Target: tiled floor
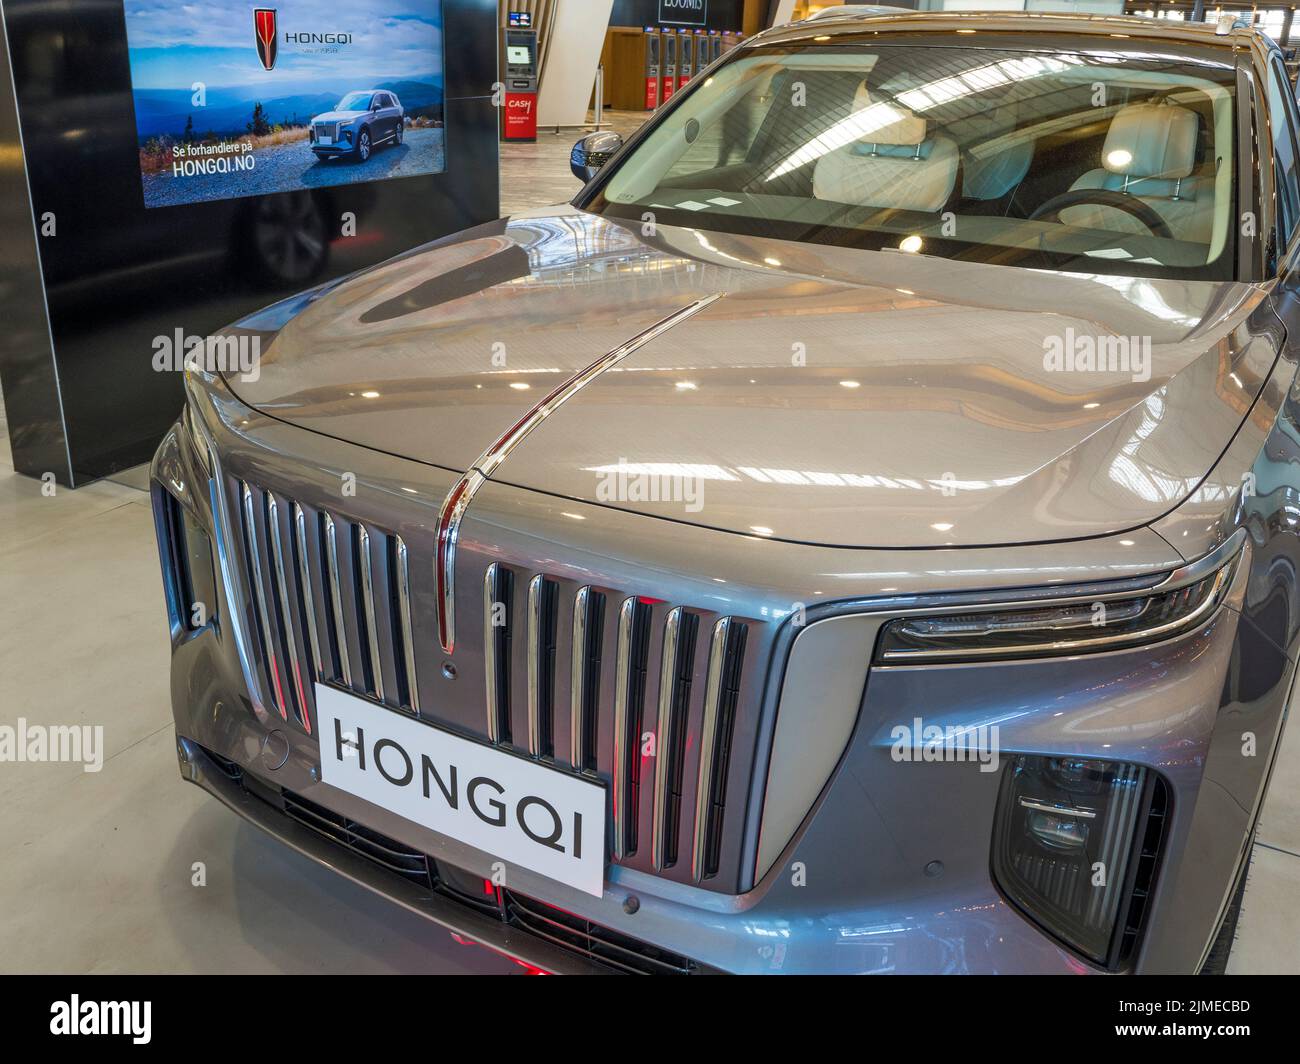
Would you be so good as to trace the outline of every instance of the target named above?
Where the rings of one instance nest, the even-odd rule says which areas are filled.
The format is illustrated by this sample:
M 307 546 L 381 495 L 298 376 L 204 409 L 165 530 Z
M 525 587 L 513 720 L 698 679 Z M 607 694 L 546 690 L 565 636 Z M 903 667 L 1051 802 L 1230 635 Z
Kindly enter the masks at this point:
M 4 764 L 0 775 L 0 971 L 494 972 L 519 970 L 484 950 L 457 945 L 443 932 L 273 843 L 178 777 L 173 751 L 163 608 L 144 469 L 129 470 L 114 479 L 45 497 L 38 482 L 14 474 L 0 408 L 0 721 L 105 724 L 105 763 L 98 774 L 65 765 Z M 1300 972 L 1300 725 L 1293 724 L 1284 742 L 1261 824 L 1231 969 L 1240 972 Z M 542 133 L 536 145 L 513 145 L 503 149 L 503 211 L 516 211 L 570 198 L 578 186 L 567 172 L 568 149 L 577 135 Z M 617 129 L 633 130 L 642 116 L 614 115 Z M 193 886 L 196 861 L 203 865 L 207 885 Z

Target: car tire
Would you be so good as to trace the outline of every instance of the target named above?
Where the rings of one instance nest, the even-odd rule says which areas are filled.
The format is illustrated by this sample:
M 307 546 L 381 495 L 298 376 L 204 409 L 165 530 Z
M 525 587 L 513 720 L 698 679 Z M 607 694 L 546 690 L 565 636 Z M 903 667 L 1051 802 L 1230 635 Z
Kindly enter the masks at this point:
M 1226 908 L 1217 933 L 1200 971 L 1200 975 L 1225 975 L 1236 933 L 1245 887 L 1252 858 L 1255 836 L 1253 831 L 1229 902 Z
M 368 128 L 362 128 L 358 134 L 356 153 L 358 161 L 365 162 L 370 158 L 371 152 L 371 147 L 370 134 Z

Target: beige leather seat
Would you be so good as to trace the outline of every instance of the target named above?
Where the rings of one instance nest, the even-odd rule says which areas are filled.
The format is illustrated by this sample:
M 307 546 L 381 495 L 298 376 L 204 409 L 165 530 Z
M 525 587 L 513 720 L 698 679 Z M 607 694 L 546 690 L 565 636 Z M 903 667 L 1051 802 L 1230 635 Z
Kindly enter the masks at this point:
M 813 193 L 818 199 L 877 208 L 933 212 L 940 211 L 952 195 L 958 171 L 959 155 L 955 141 L 942 135 L 928 136 L 927 121 L 897 103 L 873 102 L 864 80 L 856 92 L 848 130 L 861 129 L 861 135 L 851 143 L 823 155 L 814 166 Z
M 1012 191 L 1023 181 L 1033 161 L 1036 143 L 1030 138 L 994 151 L 988 150 L 992 144 L 1017 128 L 1019 109 L 1015 103 L 1008 103 L 966 115 L 960 122 L 960 135 L 966 150 L 962 172 L 962 196 L 985 201 L 999 199 Z
M 1125 106 L 1113 118 L 1102 151 L 1102 167 L 1088 172 L 1074 182 L 1070 189 L 1105 189 L 1131 194 L 1152 207 L 1164 219 L 1177 239 L 1209 244 L 1212 235 L 1214 211 L 1214 176 L 1194 174 L 1199 119 L 1194 111 L 1177 105 L 1158 102 Z M 1064 209 L 1059 216 L 1066 224 L 1123 232 L 1148 233 L 1147 227 L 1126 212 L 1102 205 L 1085 204 Z

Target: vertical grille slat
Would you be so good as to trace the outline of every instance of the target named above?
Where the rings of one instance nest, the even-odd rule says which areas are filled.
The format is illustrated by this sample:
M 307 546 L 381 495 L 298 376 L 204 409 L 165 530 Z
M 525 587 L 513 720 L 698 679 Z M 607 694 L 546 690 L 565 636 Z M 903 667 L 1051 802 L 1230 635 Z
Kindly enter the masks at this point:
M 398 605 L 398 624 L 394 640 L 401 643 L 401 653 L 394 655 L 399 675 L 399 697 L 417 716 L 420 710 L 413 636 L 408 548 L 399 534 L 389 538 L 392 564 L 390 568 L 394 594 Z
M 710 644 L 701 745 L 692 855 L 692 877 L 696 882 L 718 873 L 727 776 L 747 631 L 747 626 L 726 616 L 715 623 Z
M 366 690 L 381 701 L 386 701 L 382 672 L 382 661 L 379 650 L 377 621 L 376 617 L 372 554 L 369 532 L 363 524 L 358 523 L 353 526 L 354 560 L 357 576 L 357 590 L 359 601 L 359 618 L 364 629 L 363 654 L 363 671 Z
M 288 716 L 268 606 L 268 601 L 262 567 L 262 554 L 259 544 L 259 534 L 252 488 L 242 480 L 239 484 L 243 517 L 245 554 L 251 573 L 251 587 L 255 601 L 258 635 L 272 688 L 271 693 L 275 702 L 274 707 L 286 721 Z
M 331 645 L 333 653 L 337 656 L 341 678 L 348 687 L 352 687 L 353 683 L 347 636 L 343 613 L 343 588 L 340 572 L 337 527 L 331 515 L 326 512 L 323 516 L 325 554 L 327 577 L 326 585 L 332 619 Z
M 687 724 L 690 702 L 698 617 L 677 607 L 670 611 L 665 624 L 661 665 L 657 730 L 652 858 L 653 867 L 658 871 L 676 864 Z
M 554 738 L 553 724 L 556 632 L 558 616 L 558 584 L 538 574 L 529 583 L 527 609 L 528 735 L 529 753 L 538 758 L 553 756 Z
M 484 639 L 487 727 L 488 737 L 492 743 L 509 743 L 511 739 L 510 712 L 510 682 L 513 572 L 497 563 L 493 563 L 486 569 L 483 590 Z M 499 616 L 502 624 L 495 623 Z
M 636 853 L 638 842 L 638 821 L 640 806 L 640 740 L 647 671 L 650 608 L 633 597 L 626 598 L 620 608 L 616 665 L 613 786 L 614 848 L 615 857 L 620 859 Z
M 328 669 L 322 653 L 312 581 L 306 517 L 299 503 L 293 502 L 292 515 L 295 538 L 300 604 L 309 638 L 314 674 L 316 678 L 328 675 Z
M 587 585 L 578 590 L 575 600 L 571 652 L 571 764 L 578 771 L 594 771 L 597 767 L 598 716 L 602 657 L 604 611 L 606 596 Z
M 283 643 L 293 679 L 292 700 L 295 718 L 310 733 L 310 720 L 292 609 L 290 603 L 289 583 L 291 570 L 287 564 L 278 504 L 273 492 L 265 492 L 265 510 L 272 562 L 271 579 L 275 592 L 274 612 L 276 629 Z

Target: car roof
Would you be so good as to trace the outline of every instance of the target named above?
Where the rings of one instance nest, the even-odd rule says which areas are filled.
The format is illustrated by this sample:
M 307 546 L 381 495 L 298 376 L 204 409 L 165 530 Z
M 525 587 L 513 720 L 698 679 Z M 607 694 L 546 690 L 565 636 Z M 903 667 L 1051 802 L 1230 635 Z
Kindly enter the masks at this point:
M 1220 30 L 1220 24 L 1179 22 L 1134 15 L 1097 15 L 1050 12 L 973 12 L 931 11 L 890 14 L 855 14 L 850 7 L 844 12 L 776 27 L 750 38 L 747 43 L 765 44 L 808 39 L 810 32 L 820 38 L 852 34 L 865 29 L 874 34 L 897 32 L 948 34 L 994 33 L 1061 34 L 1099 41 L 1105 38 L 1147 38 L 1166 46 L 1182 42 L 1194 46 L 1244 47 L 1256 40 L 1275 46 L 1266 35 L 1241 21 Z

